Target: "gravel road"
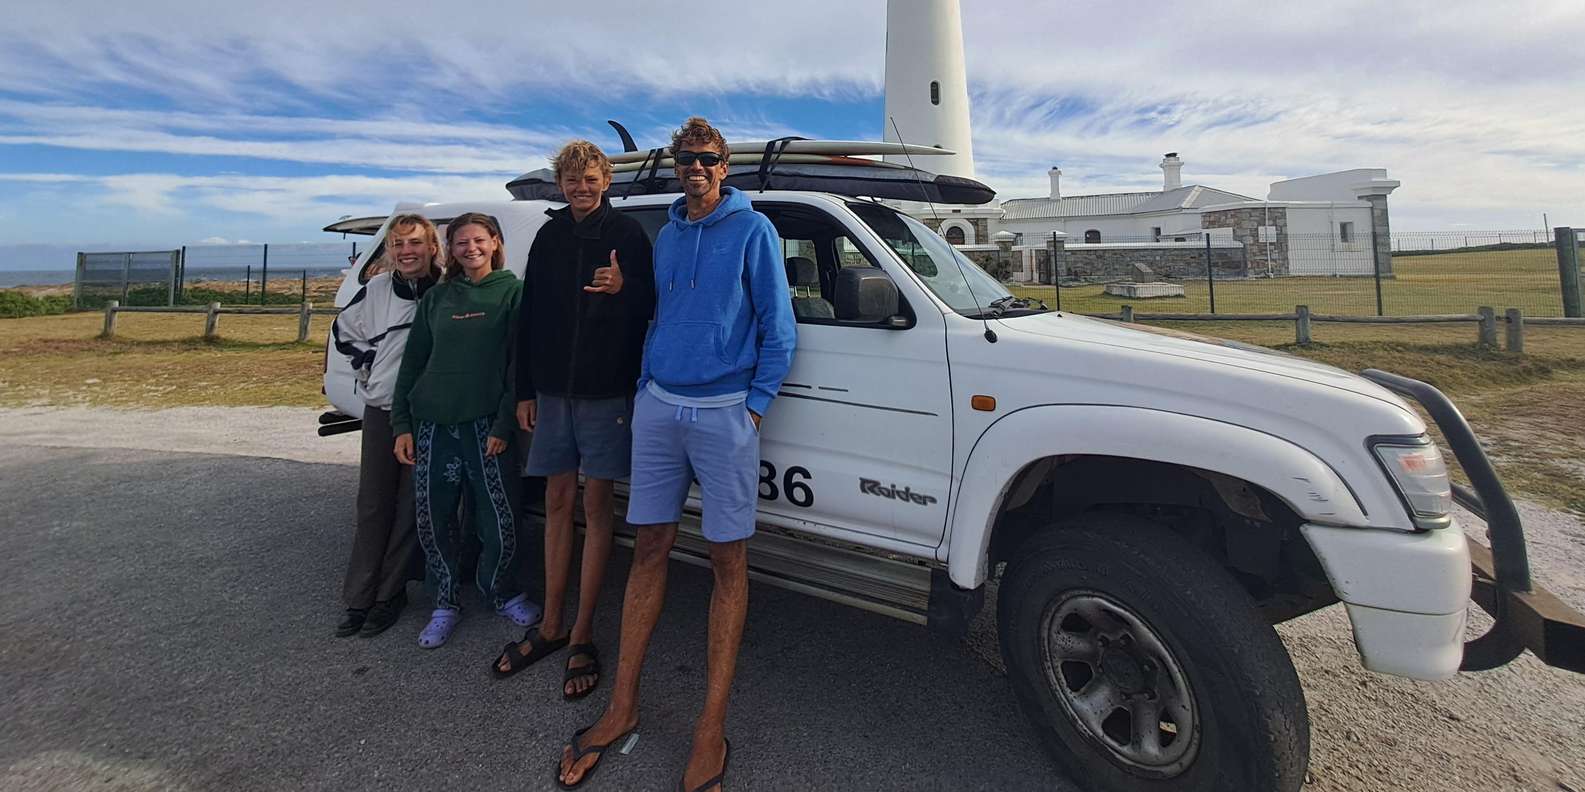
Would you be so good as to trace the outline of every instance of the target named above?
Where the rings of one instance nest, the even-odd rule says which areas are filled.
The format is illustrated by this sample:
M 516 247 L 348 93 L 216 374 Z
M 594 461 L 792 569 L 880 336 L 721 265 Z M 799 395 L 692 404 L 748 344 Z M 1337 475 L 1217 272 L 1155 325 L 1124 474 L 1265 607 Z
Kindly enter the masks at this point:
M 786 749 L 783 758 L 745 756 L 737 788 L 1028 788 L 1055 771 L 1026 744 L 1011 706 L 987 614 L 957 651 L 930 643 L 906 625 L 761 587 L 754 610 L 760 619 L 786 620 L 793 634 L 761 628 L 761 651 L 746 649 L 733 716 Z M 1362 671 L 1342 608 L 1334 606 L 1278 627 L 1303 680 L 1313 721 L 1310 789 L 1326 792 L 1484 790 L 1585 790 L 1585 678 L 1547 668 L 1528 655 L 1500 670 L 1426 684 Z M 105 641 L 98 649 L 78 638 L 63 658 L 8 646 L 0 649 L 0 693 L 24 706 L 0 722 L 0 789 L 154 789 L 348 787 L 347 767 L 377 766 L 397 788 L 433 774 L 424 768 L 442 757 L 357 759 L 364 742 L 285 756 L 282 741 L 236 742 L 235 730 L 267 729 L 268 708 L 244 707 L 223 732 L 177 729 L 159 741 L 170 754 L 127 754 L 103 739 L 105 729 L 62 729 L 28 717 L 74 710 L 135 728 L 144 715 L 157 721 L 169 715 L 154 689 L 128 703 L 149 712 L 98 712 L 53 664 L 78 655 L 96 669 L 137 638 L 84 612 L 82 630 Z M 286 408 L 186 408 L 158 411 L 38 408 L 0 410 L 0 441 L 8 450 L 0 474 L 4 509 L 7 568 L 22 556 L 41 557 L 17 509 L 49 522 L 49 537 L 84 529 L 84 515 L 36 492 L 50 482 L 23 483 L 31 475 L 75 476 L 63 458 L 107 468 L 83 475 L 122 493 L 160 485 L 156 479 L 121 480 L 142 459 L 177 469 L 229 471 L 224 456 L 289 488 L 294 463 L 335 466 L 348 503 L 323 510 L 331 522 L 348 517 L 358 436 L 319 438 L 311 433 L 318 411 Z M 335 579 L 347 537 L 319 530 L 307 549 L 309 590 L 289 597 L 304 612 L 272 627 L 316 634 L 284 641 L 289 659 L 321 664 L 328 642 L 338 663 L 371 669 L 409 696 L 442 671 L 428 662 L 409 679 L 391 658 L 344 658 L 357 644 L 317 641 L 335 610 Z M 1585 524 L 1568 514 L 1520 502 L 1537 579 L 1573 606 L 1585 610 Z M 463 779 L 492 786 L 527 772 L 520 786 L 537 789 L 543 755 L 576 720 L 557 710 L 552 728 L 512 726 L 531 759 L 499 763 L 483 741 L 442 761 L 464 763 Z M 827 678 L 841 693 L 818 697 L 833 713 L 801 706 L 805 723 L 788 725 L 766 715 L 789 707 L 791 654 L 832 670 Z M 677 728 L 650 736 L 665 747 L 607 777 L 608 788 L 664 787 L 685 735 Z M 369 731 L 370 705 L 326 696 L 324 702 L 350 711 L 303 716 L 308 725 L 276 726 L 305 740 Z M 259 658 L 206 646 L 203 615 L 184 614 L 161 640 L 189 649 L 195 662 L 264 663 Z M 56 629 L 16 603 L 37 595 L 14 578 L 0 588 L 14 604 L 0 607 L 0 628 L 14 636 Z M 235 694 L 202 700 L 214 666 L 170 670 L 169 694 L 207 708 L 238 705 Z M 855 674 L 867 681 L 909 679 L 926 685 L 950 712 L 926 711 L 911 683 L 884 681 L 885 712 L 876 712 L 872 690 L 849 683 Z M 671 612 L 707 602 L 707 581 L 686 569 Z M 931 737 L 943 717 L 984 737 L 960 751 Z M 462 705 L 488 706 L 490 686 L 482 679 L 457 694 Z M 256 608 L 273 590 L 263 586 L 237 591 L 230 607 Z M 840 776 L 864 755 L 884 755 L 879 772 Z M 661 710 L 682 719 L 697 703 L 686 694 L 667 699 Z M 467 661 L 501 639 L 493 625 L 489 637 L 475 636 Z M 176 531 L 202 519 L 184 506 L 172 513 Z M 216 486 L 244 487 L 247 478 L 234 471 L 215 477 Z M 210 495 L 211 506 L 244 503 L 244 495 L 229 492 Z M 152 561 L 127 581 L 168 572 Z M 256 681 L 286 684 L 291 678 L 263 670 Z M 688 649 L 679 646 L 674 671 L 687 671 Z M 248 642 L 254 637 L 221 631 L 217 640 Z M 608 591 L 605 616 L 614 621 L 615 595 Z M 66 454 L 48 449 L 126 449 Z M 266 704 L 291 692 L 263 690 Z M 263 765 L 275 769 L 252 776 L 247 768 Z M 963 764 L 987 770 L 963 776 Z M 363 739 L 392 743 L 376 731 Z M 695 614 L 686 629 L 703 628 Z M 1487 623 L 1477 612 L 1472 631 Z

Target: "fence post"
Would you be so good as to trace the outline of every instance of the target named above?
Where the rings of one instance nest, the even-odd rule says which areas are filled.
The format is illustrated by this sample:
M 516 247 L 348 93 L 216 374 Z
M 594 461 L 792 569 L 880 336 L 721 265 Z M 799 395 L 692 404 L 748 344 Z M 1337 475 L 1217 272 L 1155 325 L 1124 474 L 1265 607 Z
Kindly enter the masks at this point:
M 1558 263 L 1564 312 L 1564 316 L 1577 318 L 1582 316 L 1578 252 L 1575 231 L 1572 227 L 1556 227 L 1554 231 L 1554 242 Z
M 305 302 L 307 299 L 307 291 L 308 281 L 306 269 L 303 269 L 301 276 L 301 299 Z
M 1479 345 L 1488 348 L 1496 348 L 1497 338 L 1495 312 L 1493 308 L 1488 306 L 1481 306 L 1476 310 L 1479 317 Z
M 260 305 L 267 305 L 267 286 L 268 264 L 268 243 L 263 244 L 263 257 L 261 269 Z
M 111 300 L 106 303 L 104 310 L 103 330 L 102 328 L 101 338 L 113 338 L 115 331 L 115 323 L 117 310 L 120 304 L 118 300 Z
M 300 308 L 297 343 L 302 343 L 307 342 L 310 328 L 312 310 L 312 303 L 305 300 L 300 304 Z
M 1059 244 L 1056 232 L 1052 233 L 1052 239 L 1050 269 L 1055 290 L 1056 311 L 1062 311 L 1061 292 L 1061 273 L 1059 265 Z M 1065 258 L 1065 249 L 1061 251 Z
M 208 304 L 205 316 L 204 334 L 203 336 L 205 340 L 215 340 L 218 336 L 218 312 L 221 304 L 217 302 L 212 302 Z
M 1296 323 L 1296 343 L 1303 346 L 1307 346 L 1312 342 L 1310 308 L 1306 305 L 1297 305 L 1295 309 Z
M 1380 253 L 1377 242 L 1377 233 L 1373 223 L 1371 231 L 1371 248 L 1377 312 L 1377 316 L 1384 316 L 1384 306 L 1382 288 Z
M 1214 278 L 1214 269 L 1212 265 L 1211 234 L 1208 231 L 1204 233 L 1205 239 L 1205 258 L 1207 270 L 1207 274 L 1209 298 L 1209 309 L 1212 314 L 1216 313 L 1215 301 Z
M 123 270 L 122 274 L 123 280 L 123 284 L 121 300 L 125 302 L 128 298 L 130 282 L 131 253 L 125 253 L 123 260 Z
M 1515 308 L 1508 308 L 1505 313 L 1506 321 L 1506 350 L 1511 353 L 1524 354 L 1524 321 L 1521 309 Z
M 181 300 L 182 296 L 185 291 L 185 269 L 187 250 L 185 245 L 181 247 L 178 272 L 177 285 L 177 299 Z
M 1134 311 L 1132 306 L 1126 304 L 1121 306 L 1120 311 L 1120 317 L 1122 322 L 1129 323 L 1134 323 Z
M 251 302 L 251 264 L 246 265 L 245 274 L 245 294 L 243 303 L 246 304 Z
M 83 252 L 77 252 L 76 257 L 76 277 L 74 282 L 73 299 L 73 309 L 80 308 L 82 284 L 85 267 L 86 254 Z
M 167 307 L 175 306 L 176 294 L 176 282 L 178 270 L 178 265 L 177 260 L 178 252 L 173 250 L 170 255 L 170 268 L 168 280 L 168 292 Z

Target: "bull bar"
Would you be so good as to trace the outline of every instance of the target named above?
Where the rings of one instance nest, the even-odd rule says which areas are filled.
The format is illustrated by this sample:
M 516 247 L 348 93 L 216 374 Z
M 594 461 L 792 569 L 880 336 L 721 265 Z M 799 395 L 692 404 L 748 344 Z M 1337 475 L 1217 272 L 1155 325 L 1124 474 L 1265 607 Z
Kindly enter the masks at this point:
M 1384 371 L 1368 369 L 1361 376 L 1420 404 L 1435 422 L 1473 487 L 1452 484 L 1453 500 L 1486 523 L 1490 548 L 1472 539 L 1469 543 L 1473 579 L 1472 599 L 1494 618 L 1488 632 L 1465 643 L 1461 671 L 1478 671 L 1494 669 L 1514 660 L 1527 649 L 1547 665 L 1585 674 L 1585 616 L 1548 591 L 1533 584 L 1521 519 L 1478 439 L 1464 417 L 1444 394 L 1428 383 Z

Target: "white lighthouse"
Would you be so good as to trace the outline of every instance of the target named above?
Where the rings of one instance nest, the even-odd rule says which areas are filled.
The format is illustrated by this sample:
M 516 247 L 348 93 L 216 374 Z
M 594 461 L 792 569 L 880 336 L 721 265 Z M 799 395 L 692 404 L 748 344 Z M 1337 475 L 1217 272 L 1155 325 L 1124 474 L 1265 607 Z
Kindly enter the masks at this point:
M 913 165 L 930 172 L 973 178 L 975 174 L 959 0 L 888 0 L 885 72 L 885 140 L 938 147 L 955 151 L 954 155 L 916 158 Z M 886 160 L 907 163 L 906 157 L 888 156 Z

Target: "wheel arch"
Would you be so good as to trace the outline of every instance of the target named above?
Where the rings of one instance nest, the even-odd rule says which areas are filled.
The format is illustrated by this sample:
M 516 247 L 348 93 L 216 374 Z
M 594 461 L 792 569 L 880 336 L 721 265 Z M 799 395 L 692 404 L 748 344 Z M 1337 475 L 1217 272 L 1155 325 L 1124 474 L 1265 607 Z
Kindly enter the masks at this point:
M 997 551 L 1005 557 L 1020 532 L 1031 530 L 1034 518 L 1043 523 L 1060 515 L 1040 510 L 1038 501 L 1061 493 L 1061 482 L 1085 489 L 1082 498 L 1055 498 L 1074 507 L 1207 508 L 1252 523 L 1291 524 L 1295 532 L 1300 521 L 1342 525 L 1367 526 L 1365 512 L 1342 478 L 1320 459 L 1292 442 L 1242 426 L 1159 410 L 1103 405 L 1048 405 L 1011 412 L 987 429 L 973 446 L 960 477 L 943 547 L 952 584 L 967 589 L 983 584 Z

